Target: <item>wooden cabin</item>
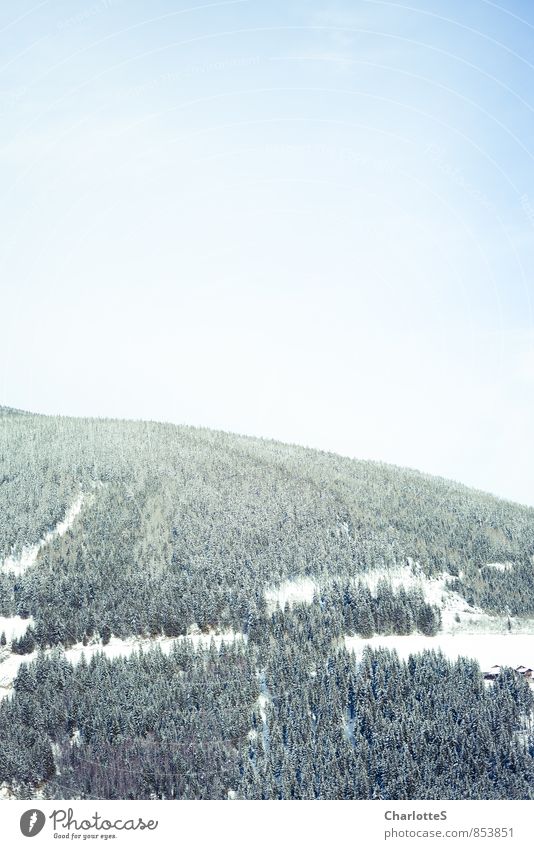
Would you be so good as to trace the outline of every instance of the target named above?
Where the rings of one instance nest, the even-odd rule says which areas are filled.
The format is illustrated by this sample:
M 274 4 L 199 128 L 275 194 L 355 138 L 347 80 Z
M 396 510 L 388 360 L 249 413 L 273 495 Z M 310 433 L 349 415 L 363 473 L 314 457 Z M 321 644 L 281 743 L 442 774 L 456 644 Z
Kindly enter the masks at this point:
M 531 679 L 533 674 L 533 670 L 524 666 L 520 665 L 522 666 L 517 667 L 515 671 L 524 678 Z
M 484 680 L 493 681 L 497 678 L 501 670 L 500 665 L 493 665 L 489 671 L 483 674 Z
M 534 671 L 532 668 L 521 665 L 514 669 L 516 674 L 534 683 Z M 501 670 L 501 665 L 493 665 L 489 671 L 483 673 L 484 680 L 489 681 L 494 681 L 498 676 Z

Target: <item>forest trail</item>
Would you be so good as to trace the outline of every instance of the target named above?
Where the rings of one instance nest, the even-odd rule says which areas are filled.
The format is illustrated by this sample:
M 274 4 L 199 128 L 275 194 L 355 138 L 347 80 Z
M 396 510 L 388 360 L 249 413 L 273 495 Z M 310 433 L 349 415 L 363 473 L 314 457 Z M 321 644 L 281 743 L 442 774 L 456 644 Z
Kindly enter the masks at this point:
M 0 567 L 0 570 L 7 573 L 12 572 L 19 576 L 35 563 L 41 550 L 56 538 L 64 536 L 72 526 L 75 520 L 81 511 L 85 497 L 83 493 L 80 493 L 71 506 L 67 510 L 63 519 L 59 521 L 53 529 L 45 534 L 37 543 L 23 548 L 19 556 L 11 555 L 5 558 Z

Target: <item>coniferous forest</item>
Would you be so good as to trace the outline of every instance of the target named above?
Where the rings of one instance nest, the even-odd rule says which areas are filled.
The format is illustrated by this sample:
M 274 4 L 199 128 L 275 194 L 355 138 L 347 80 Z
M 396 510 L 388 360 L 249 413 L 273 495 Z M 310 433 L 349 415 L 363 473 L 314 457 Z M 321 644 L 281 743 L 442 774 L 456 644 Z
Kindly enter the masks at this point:
M 448 588 L 490 615 L 534 617 L 534 510 L 409 470 L 228 434 L 158 423 L 48 417 L 2 408 L 0 421 L 0 617 L 28 620 L 26 633 L 1 639 L 0 666 L 22 656 L 12 689 L 0 701 L 0 784 L 16 798 L 299 799 L 534 799 L 533 694 L 529 683 L 506 667 L 488 687 L 476 662 L 464 656 L 453 662 L 434 649 L 402 660 L 393 651 L 365 649 L 360 657 L 346 649 L 345 636 L 439 634 L 442 610 L 415 587 L 393 586 L 387 575 L 414 565 L 427 580 L 446 574 Z M 271 603 L 272 587 L 311 579 L 316 590 L 306 601 Z M 119 657 L 105 656 L 108 642 L 151 638 L 153 648 Z M 81 645 L 103 648 L 73 663 L 64 652 Z M 80 507 L 63 531 L 55 533 L 75 503 Z M 376 572 L 382 577 L 371 587 L 365 577 Z M 195 642 L 187 637 L 193 631 L 206 639 Z

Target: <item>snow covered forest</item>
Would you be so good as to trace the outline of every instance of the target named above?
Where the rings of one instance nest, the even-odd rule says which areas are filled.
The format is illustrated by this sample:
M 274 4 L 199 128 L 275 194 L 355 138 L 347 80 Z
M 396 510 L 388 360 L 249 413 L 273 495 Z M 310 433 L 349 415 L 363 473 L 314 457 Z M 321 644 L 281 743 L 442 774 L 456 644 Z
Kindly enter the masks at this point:
M 440 634 L 475 630 L 524 635 L 534 614 L 534 510 L 412 471 L 245 437 L 159 423 L 51 417 L 0 409 L 0 783 L 4 798 L 176 798 L 345 799 L 534 798 L 533 691 L 528 679 L 505 666 L 489 685 L 465 641 L 465 656 L 447 657 L 438 650 Z M 436 639 L 435 649 L 404 658 L 364 642 L 377 635 Z

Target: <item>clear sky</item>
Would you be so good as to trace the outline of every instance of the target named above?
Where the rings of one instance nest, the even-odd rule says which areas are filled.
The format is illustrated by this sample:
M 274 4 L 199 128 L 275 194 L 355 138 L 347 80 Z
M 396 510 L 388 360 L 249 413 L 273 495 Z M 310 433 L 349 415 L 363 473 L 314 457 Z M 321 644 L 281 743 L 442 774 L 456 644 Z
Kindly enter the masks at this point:
M 0 402 L 41 412 L 168 420 L 264 436 L 418 468 L 534 505 L 534 5 L 526 0 L 323 0 L 248 0 L 210 3 L 184 0 L 3 0 L 0 9 Z

